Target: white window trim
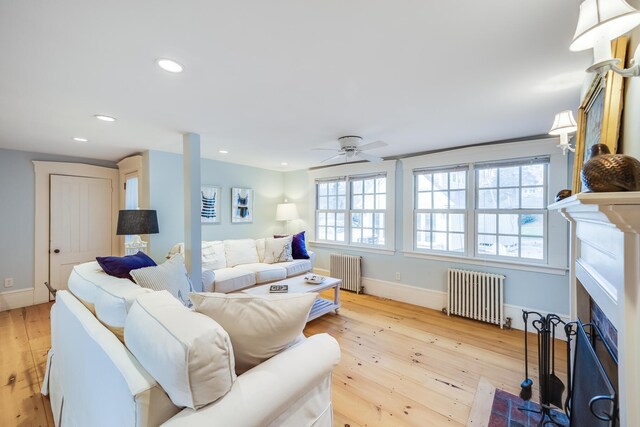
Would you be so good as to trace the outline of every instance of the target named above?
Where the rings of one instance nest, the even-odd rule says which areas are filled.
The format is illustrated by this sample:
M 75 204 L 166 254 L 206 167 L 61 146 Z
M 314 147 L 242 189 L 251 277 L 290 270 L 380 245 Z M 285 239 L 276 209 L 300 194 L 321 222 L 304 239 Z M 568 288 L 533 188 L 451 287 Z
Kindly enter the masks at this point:
M 556 192 L 567 187 L 568 168 L 567 159 L 556 146 L 558 142 L 558 138 L 545 138 L 537 140 L 478 146 L 459 149 L 402 159 L 403 179 L 403 253 L 407 256 L 413 256 L 423 258 L 460 260 L 471 264 L 496 265 L 512 268 L 516 265 L 521 265 L 531 270 L 534 266 L 547 272 L 567 270 L 568 238 L 567 222 L 559 215 L 548 215 L 547 230 L 548 242 L 547 263 L 543 264 L 517 260 L 511 262 L 499 259 L 469 256 L 453 256 L 448 253 L 442 255 L 415 251 L 414 232 L 414 169 L 446 167 L 456 165 L 500 161 L 528 157 L 549 156 L 549 168 L 552 172 L 549 176 L 547 196 L 547 205 L 553 203 Z M 469 216 L 473 215 L 474 209 L 468 205 Z M 476 191 L 470 187 L 467 191 Z M 469 236 L 471 229 L 466 229 Z
M 388 160 L 378 163 L 348 163 L 309 171 L 308 194 L 313 196 L 309 198 L 308 211 L 312 220 L 312 226 L 309 231 L 309 243 L 313 246 L 356 249 L 360 251 L 372 251 L 378 253 L 395 253 L 395 188 L 396 160 Z M 385 173 L 387 190 L 386 197 L 385 230 L 385 245 L 358 245 L 345 242 L 316 241 L 316 180 L 344 176 L 351 176 Z M 347 200 L 347 209 L 351 201 Z M 351 219 L 345 217 L 346 221 Z

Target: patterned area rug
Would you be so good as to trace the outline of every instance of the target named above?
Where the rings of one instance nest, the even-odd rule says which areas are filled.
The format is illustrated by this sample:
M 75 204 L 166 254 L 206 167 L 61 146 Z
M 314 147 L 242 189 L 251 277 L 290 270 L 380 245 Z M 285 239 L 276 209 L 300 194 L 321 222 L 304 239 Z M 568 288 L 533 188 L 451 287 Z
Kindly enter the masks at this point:
M 534 427 L 538 425 L 541 415 L 533 412 L 523 411 L 517 408 L 525 408 L 533 410 L 540 410 L 540 405 L 529 401 L 525 402 L 517 396 L 496 388 L 488 427 Z M 563 426 L 569 426 L 569 421 L 567 417 L 564 413 L 554 410 L 552 413 L 556 422 Z

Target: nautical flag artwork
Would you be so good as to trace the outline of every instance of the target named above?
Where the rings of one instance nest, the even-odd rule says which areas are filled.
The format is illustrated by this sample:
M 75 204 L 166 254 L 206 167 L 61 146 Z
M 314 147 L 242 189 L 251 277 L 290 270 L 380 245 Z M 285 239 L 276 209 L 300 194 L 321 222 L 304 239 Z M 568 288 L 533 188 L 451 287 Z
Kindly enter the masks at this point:
M 232 202 L 232 210 L 231 215 L 232 219 L 232 223 L 248 223 L 253 221 L 253 200 L 254 194 L 253 189 L 243 188 L 232 188 L 231 200 Z
M 220 212 L 219 203 L 221 188 L 216 186 L 201 186 L 201 223 L 220 223 Z

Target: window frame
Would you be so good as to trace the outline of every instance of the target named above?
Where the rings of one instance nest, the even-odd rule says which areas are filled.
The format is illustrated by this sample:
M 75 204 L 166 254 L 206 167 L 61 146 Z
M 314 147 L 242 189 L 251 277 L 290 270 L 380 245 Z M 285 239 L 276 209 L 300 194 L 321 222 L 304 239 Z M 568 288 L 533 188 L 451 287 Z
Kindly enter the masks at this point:
M 402 253 L 407 257 L 418 258 L 492 267 L 499 267 L 517 270 L 533 271 L 559 275 L 567 274 L 568 266 L 568 226 L 562 215 L 549 215 L 547 206 L 554 203 L 553 196 L 557 190 L 568 187 L 568 160 L 557 147 L 557 137 L 543 138 L 460 148 L 400 159 L 403 177 L 402 194 Z M 544 263 L 533 259 L 520 259 L 476 256 L 475 251 L 476 217 L 475 212 L 467 217 L 467 253 L 461 255 L 449 253 L 440 253 L 415 250 L 414 205 L 414 184 L 413 174 L 414 169 L 445 168 L 451 165 L 493 163 L 527 159 L 536 157 L 549 157 L 547 173 L 547 191 L 544 202 L 544 207 L 547 211 L 546 224 L 546 250 Z M 473 210 L 476 196 L 475 186 L 476 172 L 468 174 L 469 190 L 472 199 L 467 207 Z
M 335 215 L 334 225 L 329 225 L 327 220 L 325 218 L 325 238 L 328 234 L 327 233 L 329 227 L 334 228 L 334 237 L 337 237 L 338 231 L 337 215 L 342 214 L 344 215 L 342 228 L 345 229 L 343 233 L 345 237 L 345 241 L 338 240 L 334 238 L 333 240 L 325 239 L 320 240 L 324 242 L 346 243 L 347 234 L 346 231 L 346 222 L 348 218 L 348 211 L 347 207 L 348 201 L 348 181 L 346 177 L 336 177 L 336 178 L 320 180 L 316 180 L 315 193 L 316 204 L 315 213 L 315 233 L 318 234 L 318 230 L 320 226 L 319 221 L 319 214 L 330 214 Z M 339 189 L 336 190 L 336 194 L 332 195 L 328 192 L 326 196 L 319 195 L 318 186 L 322 184 L 338 183 L 343 182 L 345 183 L 345 191 L 344 195 L 340 194 Z M 321 197 L 327 197 L 327 209 L 319 209 L 319 201 Z M 334 209 L 329 208 L 329 198 L 335 195 L 336 201 L 336 208 Z M 339 209 L 339 200 L 342 195 L 345 199 L 345 209 Z
M 388 254 L 395 253 L 395 188 L 396 160 L 389 160 L 377 163 L 359 163 L 345 164 L 309 171 L 309 192 L 313 196 L 309 198 L 309 211 L 313 213 L 313 223 L 309 231 L 308 242 L 311 246 L 328 247 L 336 247 L 344 249 L 352 248 L 359 251 Z M 318 198 L 317 183 L 342 178 L 346 180 L 346 200 L 345 227 L 345 241 L 331 241 L 318 239 L 318 227 L 317 202 Z M 362 209 L 352 209 L 352 181 L 383 175 L 386 176 L 385 210 L 378 210 Z M 352 213 L 364 213 L 362 212 L 384 213 L 384 244 L 352 243 Z

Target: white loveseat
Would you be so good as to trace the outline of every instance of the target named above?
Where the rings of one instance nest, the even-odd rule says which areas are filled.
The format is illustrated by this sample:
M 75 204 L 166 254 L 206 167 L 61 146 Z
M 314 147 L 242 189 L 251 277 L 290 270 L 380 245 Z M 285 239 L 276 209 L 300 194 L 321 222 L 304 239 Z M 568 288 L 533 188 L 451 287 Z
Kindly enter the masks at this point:
M 308 251 L 310 259 L 295 259 L 291 261 L 269 263 L 265 261 L 265 252 L 268 239 L 233 239 L 221 241 L 202 241 L 202 268 L 213 272 L 212 281 L 203 281 L 203 291 L 226 293 L 238 291 L 255 285 L 282 280 L 286 278 L 306 273 L 312 270 L 315 259 L 315 253 Z M 184 253 L 184 243 L 178 243 L 171 248 L 168 257 L 176 253 Z
M 246 427 L 259 426 L 300 426 L 330 427 L 332 423 L 331 388 L 331 372 L 338 362 L 340 354 L 337 342 L 328 334 L 318 334 L 304 340 L 238 376 L 228 392 L 221 398 L 197 410 L 178 407 L 172 403 L 166 392 L 120 339 L 129 310 L 138 298 L 152 291 L 140 287 L 126 279 L 119 279 L 106 275 L 96 262 L 75 266 L 69 281 L 69 291 L 59 291 L 51 311 L 51 338 L 52 342 L 42 394 L 49 394 L 56 426 L 116 426 L 123 427 L 170 426 Z

